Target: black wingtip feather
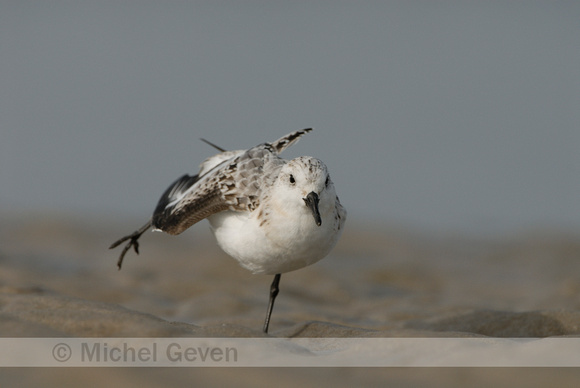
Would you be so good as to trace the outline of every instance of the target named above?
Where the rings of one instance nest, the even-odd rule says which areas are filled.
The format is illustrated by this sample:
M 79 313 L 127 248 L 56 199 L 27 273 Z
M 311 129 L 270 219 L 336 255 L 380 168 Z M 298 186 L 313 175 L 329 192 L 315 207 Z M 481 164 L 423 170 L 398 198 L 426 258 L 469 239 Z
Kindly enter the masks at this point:
M 227 150 L 218 146 L 211 142 L 203 138 L 200 138 L 200 140 L 201 140 L 207 144 L 220 151 L 221 152 L 226 152 Z
M 153 227 L 158 227 L 157 222 L 159 218 L 163 216 L 165 210 L 168 204 L 174 200 L 178 194 L 183 192 L 191 187 L 198 179 L 198 175 L 192 176 L 185 174 L 178 179 L 169 186 L 165 191 L 160 198 L 156 207 L 153 214 L 152 221 Z

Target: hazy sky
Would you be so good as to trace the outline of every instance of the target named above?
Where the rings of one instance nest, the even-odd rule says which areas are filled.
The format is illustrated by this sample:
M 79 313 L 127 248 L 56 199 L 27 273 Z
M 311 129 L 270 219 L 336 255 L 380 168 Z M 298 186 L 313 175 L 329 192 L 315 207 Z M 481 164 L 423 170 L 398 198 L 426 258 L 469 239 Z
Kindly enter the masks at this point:
M 165 187 L 183 173 L 195 173 L 200 162 L 214 151 L 198 139 L 202 136 L 228 149 L 244 148 L 275 139 L 294 130 L 311 126 L 315 128 L 284 156 L 312 155 L 322 159 L 328 166 L 350 220 L 370 220 L 432 230 L 490 232 L 549 227 L 580 228 L 580 1 L 133 1 L 0 1 L 0 212 L 48 211 L 93 217 L 103 214 L 148 218 Z

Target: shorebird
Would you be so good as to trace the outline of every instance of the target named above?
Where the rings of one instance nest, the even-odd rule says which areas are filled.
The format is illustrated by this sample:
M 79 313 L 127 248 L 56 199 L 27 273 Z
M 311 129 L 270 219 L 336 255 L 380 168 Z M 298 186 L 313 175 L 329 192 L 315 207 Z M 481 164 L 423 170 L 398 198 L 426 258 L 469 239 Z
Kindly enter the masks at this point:
M 247 150 L 227 151 L 203 139 L 221 152 L 203 161 L 197 176 L 183 175 L 167 188 L 159 200 L 150 220 L 134 233 L 123 237 L 111 245 L 110 250 L 128 240 L 120 255 L 117 265 L 120 270 L 124 257 L 131 247 L 139 254 L 139 238 L 150 228 L 173 235 L 179 234 L 194 224 L 207 218 L 219 246 L 242 266 L 254 273 L 275 275 L 270 288 L 269 301 L 263 331 L 267 334 L 275 298 L 278 294 L 281 274 L 299 269 L 312 264 L 327 256 L 340 237 L 346 218 L 346 212 L 339 200 L 325 164 L 317 158 L 303 156 L 288 161 L 277 156 L 313 128 L 309 128 L 293 132 L 271 143 L 263 143 Z

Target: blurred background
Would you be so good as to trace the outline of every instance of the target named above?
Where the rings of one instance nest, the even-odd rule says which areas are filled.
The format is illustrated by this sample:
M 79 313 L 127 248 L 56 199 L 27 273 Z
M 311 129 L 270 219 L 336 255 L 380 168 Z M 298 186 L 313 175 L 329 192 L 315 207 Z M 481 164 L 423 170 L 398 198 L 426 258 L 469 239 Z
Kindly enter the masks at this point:
M 251 275 L 218 249 L 204 221 L 182 239 L 151 233 L 143 242 L 141 255 L 128 254 L 123 272 L 114 267 L 119 253 L 105 249 L 112 241 L 146 222 L 164 189 L 183 173 L 196 173 L 200 162 L 216 152 L 201 137 L 228 149 L 245 149 L 306 127 L 316 128 L 282 156 L 312 155 L 326 162 L 349 217 L 343 237 L 329 259 L 282 278 L 282 295 L 277 299 L 272 332 L 277 336 L 344 337 L 368 336 L 441 336 L 540 337 L 578 335 L 580 303 L 580 127 L 580 1 L 173 1 L 0 0 L 0 335 L 16 337 L 101 336 L 241 336 L 260 332 L 270 278 Z M 17 368 L 2 371 L 1 383 L 55 386 L 87 381 L 141 388 L 169 383 L 252 386 L 348 386 L 389 382 L 408 387 L 454 386 L 577 386 L 579 369 L 354 369 L 203 369 L 108 369 L 105 376 L 95 369 L 41 369 L 32 373 Z
M 215 151 L 199 140 L 200 136 L 228 149 L 239 149 L 274 140 L 291 131 L 311 126 L 316 129 L 283 156 L 314 155 L 327 163 L 350 219 L 430 231 L 459 232 L 474 235 L 499 234 L 540 228 L 574 231 L 579 227 L 580 159 L 580 2 L 570 1 L 543 2 L 381 1 L 188 1 L 54 1 L 0 1 L 0 213 L 9 214 L 42 212 L 84 217 L 92 223 L 107 217 L 147 219 L 166 186 L 183 173 L 195 173 L 200 162 Z

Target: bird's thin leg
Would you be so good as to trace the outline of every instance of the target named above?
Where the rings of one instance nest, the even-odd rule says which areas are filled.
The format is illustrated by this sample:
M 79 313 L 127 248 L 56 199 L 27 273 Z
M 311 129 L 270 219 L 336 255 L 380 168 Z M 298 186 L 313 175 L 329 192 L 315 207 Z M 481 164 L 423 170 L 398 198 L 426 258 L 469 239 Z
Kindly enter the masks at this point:
M 125 246 L 119 257 L 117 264 L 119 271 L 121 268 L 124 257 L 127 252 L 132 246 L 137 254 L 139 254 L 139 245 L 138 240 L 144 232 L 148 230 L 151 226 L 151 221 L 149 221 L 138 230 L 129 235 L 123 237 L 112 244 L 108 249 L 113 249 L 125 241 L 130 240 Z
M 267 313 L 263 329 L 264 333 L 267 333 L 268 331 L 269 324 L 274 303 L 275 299 L 279 292 L 279 284 L 281 276 L 281 274 L 276 274 L 270 288 L 270 295 Z

